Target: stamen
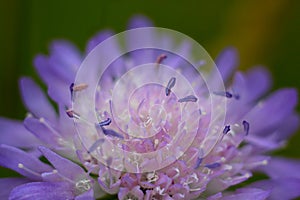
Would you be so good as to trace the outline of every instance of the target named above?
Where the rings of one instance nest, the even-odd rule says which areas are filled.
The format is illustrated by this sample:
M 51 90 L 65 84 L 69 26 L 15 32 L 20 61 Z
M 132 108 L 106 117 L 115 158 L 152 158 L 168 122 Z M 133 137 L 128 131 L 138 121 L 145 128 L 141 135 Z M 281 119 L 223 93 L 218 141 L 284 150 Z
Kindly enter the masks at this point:
M 201 163 L 202 163 L 203 159 L 203 155 L 204 155 L 202 147 L 200 150 L 199 148 L 198 156 L 196 162 L 196 164 L 194 168 L 195 169 L 199 168 Z
M 97 140 L 96 141 L 90 148 L 89 147 L 88 153 L 92 153 L 94 151 L 100 146 L 104 143 L 105 140 L 102 138 Z
M 229 125 L 225 126 L 225 127 L 223 131 L 223 134 L 227 134 L 231 129 L 230 130 L 230 125 Z
M 233 96 L 230 92 L 226 91 L 220 91 L 218 92 L 213 92 L 215 95 L 222 96 L 229 98 L 232 98 Z
M 71 100 L 73 101 L 74 92 L 82 91 L 83 90 L 87 88 L 88 86 L 88 85 L 84 83 L 75 85 L 76 84 L 72 83 L 71 84 L 69 88 L 71 93 Z
M 97 125 L 101 127 L 110 125 L 111 121 L 110 117 L 109 119 L 108 117 L 107 119 L 97 124 Z
M 69 88 L 71 93 L 71 98 L 73 95 L 74 88 L 73 90 L 74 86 L 74 82 L 73 84 L 72 82 Z
M 242 123 L 244 127 L 244 130 L 246 134 L 246 137 L 249 133 L 250 125 L 247 121 L 244 120 Z
M 171 92 L 171 89 L 175 86 L 176 80 L 175 76 L 174 78 L 173 76 L 169 81 L 167 85 L 166 90 L 165 89 L 166 96 L 169 96 Z
M 71 183 L 72 184 L 77 184 L 72 180 L 70 179 L 58 172 L 58 170 L 54 169 L 53 172 L 54 173 L 61 177 L 63 179 Z
M 163 54 L 162 54 L 160 55 L 159 55 L 156 61 L 157 64 L 161 64 L 162 61 L 167 58 L 167 55 Z
M 85 89 L 89 86 L 88 85 L 84 83 L 75 85 L 74 84 L 73 82 L 70 86 L 70 88 L 71 92 L 75 91 L 75 92 L 84 90 Z
M 200 109 L 198 109 L 199 114 L 202 115 L 202 110 Z
M 76 91 L 81 91 L 87 88 L 89 86 L 87 84 L 83 83 L 81 84 L 75 85 L 73 88 L 73 89 L 76 93 Z
M 203 159 L 204 158 L 198 157 L 195 165 L 194 169 L 198 169 L 199 168 L 201 163 L 202 163 Z
M 67 115 L 71 118 L 73 118 L 80 119 L 80 115 L 76 113 L 76 112 L 71 109 L 67 109 L 66 112 Z
M 94 123 L 93 123 L 82 117 L 77 113 L 73 110 L 72 109 L 68 109 L 67 108 L 66 113 L 70 118 L 73 118 L 81 121 L 82 122 L 86 123 L 88 125 L 93 126 L 96 124 Z
M 27 172 L 36 176 L 40 177 L 41 175 L 38 173 L 26 167 L 21 163 L 19 163 L 18 166 L 18 168 L 22 169 Z
M 116 137 L 121 139 L 125 139 L 124 138 L 122 135 L 111 129 L 106 129 L 102 128 L 103 133 L 108 136 L 111 136 Z
M 182 103 L 183 102 L 196 102 L 198 100 L 197 97 L 193 96 L 195 95 L 190 95 L 188 96 L 187 96 L 178 100 L 178 102 Z
M 221 164 L 216 162 L 217 163 L 207 164 L 204 166 L 208 168 L 210 169 L 214 169 L 217 168 L 221 166 Z

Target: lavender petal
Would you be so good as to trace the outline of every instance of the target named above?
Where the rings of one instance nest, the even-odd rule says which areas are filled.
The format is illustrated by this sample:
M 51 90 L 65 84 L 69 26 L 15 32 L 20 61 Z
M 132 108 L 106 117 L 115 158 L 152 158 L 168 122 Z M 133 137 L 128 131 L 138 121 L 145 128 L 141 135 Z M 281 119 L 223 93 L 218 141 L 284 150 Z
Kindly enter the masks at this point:
M 29 183 L 21 185 L 12 190 L 12 191 L 9 197 L 9 200 L 33 200 L 31 199 L 40 200 L 57 200 L 74 199 L 74 195 L 71 187 L 70 184 L 63 182 L 31 182 L 33 183 Z

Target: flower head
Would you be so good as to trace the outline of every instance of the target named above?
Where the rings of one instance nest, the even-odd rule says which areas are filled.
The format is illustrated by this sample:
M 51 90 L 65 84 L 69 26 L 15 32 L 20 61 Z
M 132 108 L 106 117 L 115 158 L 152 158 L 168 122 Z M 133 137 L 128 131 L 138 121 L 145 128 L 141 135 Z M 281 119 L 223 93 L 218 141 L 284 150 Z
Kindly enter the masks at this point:
M 0 150 L 0 165 L 18 172 L 24 178 L 0 178 L 0 182 L 9 186 L 0 192 L 3 198 L 16 199 L 99 199 L 108 195 L 112 198 L 145 200 L 157 199 L 290 199 L 299 196 L 300 178 L 299 169 L 300 161 L 270 156 L 269 152 L 283 147 L 287 139 L 298 127 L 299 119 L 294 110 L 297 100 L 297 92 L 293 89 L 283 89 L 264 97 L 271 84 L 269 74 L 263 67 L 257 67 L 245 72 L 234 72 L 238 64 L 238 57 L 235 48 L 227 48 L 219 56 L 214 63 L 202 47 L 195 45 L 192 40 L 172 31 L 151 27 L 151 22 L 143 17 L 136 17 L 131 20 L 128 31 L 113 37 L 110 31 L 101 32 L 89 41 L 85 54 L 81 54 L 73 45 L 65 41 L 56 41 L 50 46 L 50 56 L 38 55 L 35 59 L 35 67 L 48 88 L 48 96 L 58 104 L 58 114 L 40 87 L 31 78 L 21 78 L 20 86 L 24 103 L 29 112 L 23 123 L 1 118 Z M 243 187 L 239 184 L 251 178 L 257 172 L 264 173 L 270 178 L 254 182 Z M 125 40 L 127 49 L 118 43 L 118 39 Z M 238 189 L 232 191 L 232 185 Z M 284 172 L 289 169 L 290 175 Z

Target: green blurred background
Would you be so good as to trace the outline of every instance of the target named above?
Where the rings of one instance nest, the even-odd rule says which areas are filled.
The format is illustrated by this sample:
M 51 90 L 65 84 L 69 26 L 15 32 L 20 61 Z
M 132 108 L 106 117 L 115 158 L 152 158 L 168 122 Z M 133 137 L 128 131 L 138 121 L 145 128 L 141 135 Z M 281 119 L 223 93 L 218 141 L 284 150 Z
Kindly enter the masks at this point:
M 239 50 L 241 58 L 240 67 L 243 71 L 253 65 L 261 64 L 267 66 L 272 72 L 274 79 L 274 89 L 282 87 L 294 87 L 299 88 L 300 84 L 299 73 L 300 53 L 300 1 L 294 0 L 246 0 L 242 1 L 238 0 L 201 1 L 197 0 L 189 1 L 161 1 L 156 0 L 146 1 L 140 0 L 116 1 L 81 1 L 67 0 L 63 1 L 55 0 L 50 1 L 30 0 L 12 0 L 0 2 L 0 50 L 0 89 L 1 93 L 0 104 L 0 116 L 21 119 L 25 116 L 26 111 L 22 104 L 18 88 L 18 78 L 23 75 L 33 76 L 36 80 L 40 81 L 32 65 L 32 60 L 37 53 L 47 53 L 47 48 L 52 39 L 64 38 L 73 42 L 83 51 L 86 41 L 99 30 L 109 27 L 117 32 L 124 30 L 128 19 L 135 14 L 143 14 L 151 18 L 157 26 L 174 29 L 190 36 L 196 40 L 214 57 L 223 48 L 229 45 L 233 45 Z M 300 157 L 299 147 L 300 141 L 300 132 L 289 143 L 287 148 L 277 153 L 293 157 Z

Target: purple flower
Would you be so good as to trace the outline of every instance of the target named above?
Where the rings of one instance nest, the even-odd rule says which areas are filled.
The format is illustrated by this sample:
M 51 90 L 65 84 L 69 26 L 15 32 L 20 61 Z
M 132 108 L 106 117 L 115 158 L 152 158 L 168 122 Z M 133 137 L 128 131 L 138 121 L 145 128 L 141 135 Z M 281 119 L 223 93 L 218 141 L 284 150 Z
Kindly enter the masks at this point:
M 93 123 L 85 118 L 85 113 L 76 111 L 78 97 L 91 87 L 85 83 L 76 83 L 76 75 L 84 58 L 100 43 L 114 34 L 110 31 L 102 31 L 89 41 L 85 53 L 80 53 L 75 46 L 65 41 L 57 41 L 51 44 L 49 56 L 38 55 L 34 62 L 36 69 L 48 88 L 48 96 L 57 103 L 58 112 L 54 109 L 47 96 L 33 80 L 27 77 L 20 79 L 20 87 L 24 103 L 29 112 L 23 122 L 0 118 L 0 165 L 18 172 L 22 177 L 0 179 L 0 199 L 22 200 L 31 199 L 74 199 L 79 200 L 109 198 L 148 200 L 153 199 L 225 199 L 292 199 L 300 196 L 300 161 L 272 156 L 270 152 L 284 147 L 287 140 L 298 128 L 299 118 L 294 110 L 297 103 L 297 92 L 293 89 L 286 88 L 267 95 L 271 85 L 270 74 L 263 67 L 256 67 L 246 72 L 235 72 L 238 62 L 237 51 L 233 48 L 227 48 L 218 57 L 215 62 L 226 88 L 222 90 L 209 91 L 197 82 L 195 71 L 187 68 L 188 64 L 182 57 L 161 50 L 145 49 L 134 51 L 111 63 L 111 68 L 103 72 L 95 97 L 95 105 L 98 121 Z M 222 125 L 213 130 L 216 134 L 207 133 L 213 114 L 210 109 L 210 99 L 212 95 L 219 103 L 226 102 L 226 116 L 224 122 L 220 119 L 215 120 Z M 119 78 L 136 66 L 154 62 L 152 72 L 146 67 L 128 83 Z M 164 86 L 156 84 L 146 85 L 131 91 L 139 81 L 148 78 L 155 81 L 159 74 L 163 75 Z M 129 28 L 150 27 L 152 23 L 140 15 L 130 21 Z M 168 76 L 164 73 L 156 73 L 163 63 L 184 76 L 184 80 L 177 76 Z M 144 39 L 155 43 L 156 40 L 167 45 L 173 45 L 168 37 L 161 38 L 144 35 Z M 220 88 L 217 81 L 219 73 L 211 71 L 207 83 L 216 88 Z M 177 48 L 185 55 L 191 55 L 188 41 Z M 110 55 L 122 48 L 116 44 L 110 46 L 104 54 Z M 117 94 L 118 103 L 113 100 L 111 92 L 118 83 L 121 89 Z M 172 151 L 158 154 L 156 159 L 147 158 L 147 153 L 164 151 L 165 148 Z M 128 45 L 134 45 L 140 38 L 136 35 L 129 35 Z M 192 93 L 183 84 L 185 79 L 189 81 L 196 92 Z M 115 152 L 116 146 L 125 154 L 132 153 L 132 157 L 123 157 Z M 253 181 L 257 172 L 267 175 L 263 180 Z M 204 61 L 198 60 L 200 67 L 205 65 Z M 131 97 L 130 101 L 125 101 L 127 93 Z M 188 145 L 184 152 L 180 145 Z M 87 102 L 81 109 L 91 105 Z M 93 80 L 93 74 L 89 74 L 89 78 Z M 91 128 L 97 130 L 94 135 Z M 248 184 L 239 184 L 249 180 Z M 220 109 L 217 113 L 224 114 Z M 176 92 L 183 95 L 178 97 Z M 125 107 L 129 108 L 127 114 Z

